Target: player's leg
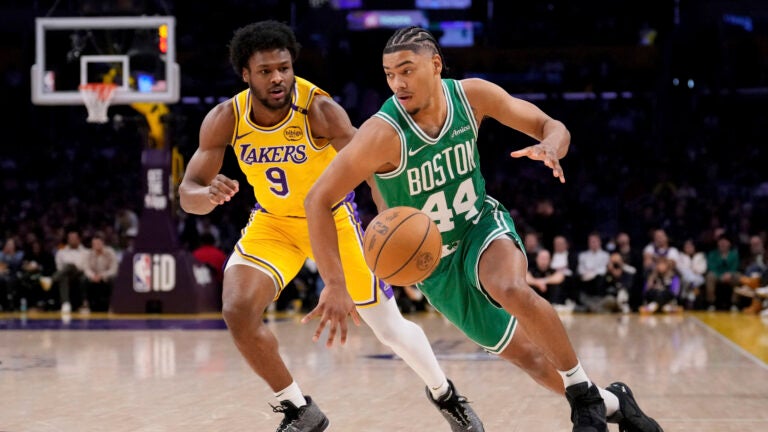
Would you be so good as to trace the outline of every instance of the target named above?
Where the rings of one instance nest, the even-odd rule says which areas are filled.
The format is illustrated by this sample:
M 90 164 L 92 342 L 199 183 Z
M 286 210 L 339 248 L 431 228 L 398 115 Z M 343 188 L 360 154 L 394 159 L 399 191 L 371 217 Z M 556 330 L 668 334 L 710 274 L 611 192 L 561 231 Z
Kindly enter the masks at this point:
M 499 356 L 518 366 L 542 386 L 560 395 L 564 394 L 565 390 L 563 381 L 556 369 L 544 355 L 542 351 L 530 340 L 522 326 L 518 325 L 511 342 Z M 618 423 L 620 432 L 663 432 L 657 422 L 642 411 L 637 403 L 631 390 L 627 384 L 620 382 L 614 382 L 605 389 L 599 388 L 600 394 L 605 403 L 607 419 L 609 423 Z
M 285 417 L 277 430 L 324 431 L 330 423 L 309 396 L 305 396 L 293 378 L 279 353 L 278 339 L 264 323 L 263 315 L 270 303 L 276 299 L 283 288 L 297 273 L 303 264 L 306 257 L 292 244 L 292 239 L 283 237 L 281 233 L 293 232 L 292 227 L 277 229 L 282 221 L 261 213 L 256 213 L 252 218 L 243 236 L 236 246 L 236 250 L 228 260 L 224 273 L 222 297 L 223 303 L 222 314 L 236 346 L 253 371 L 270 386 L 279 404 L 272 409 Z
M 527 260 L 521 249 L 511 238 L 505 236 L 492 241 L 482 254 L 478 266 L 479 281 L 486 292 L 506 310 L 517 318 L 526 331 L 532 342 L 541 349 L 544 355 L 555 367 L 560 374 L 564 383 L 566 396 L 572 408 L 571 418 L 574 425 L 573 431 L 607 432 L 606 413 L 603 399 L 597 386 L 590 382 L 586 373 L 578 360 L 561 320 L 550 303 L 536 293 L 526 282 Z
M 465 332 L 491 352 L 500 353 L 510 343 L 510 339 L 497 339 L 505 324 L 501 317 L 489 328 L 482 320 L 483 315 L 490 312 L 489 304 L 499 306 L 516 320 L 532 343 L 539 348 L 545 357 L 556 369 L 562 379 L 566 396 L 572 408 L 571 418 L 574 424 L 574 431 L 607 432 L 606 410 L 598 387 L 592 383 L 581 366 L 560 318 L 550 303 L 535 292 L 526 282 L 527 264 L 522 241 L 516 232 L 514 224 L 506 209 L 499 203 L 488 196 L 483 215 L 466 235 L 459 246 L 464 258 L 463 273 L 471 288 L 468 294 L 472 309 L 468 316 L 471 327 L 465 327 Z M 514 323 L 508 336 L 513 339 Z M 477 301 L 484 298 L 485 302 Z
M 515 333 L 509 344 L 498 356 L 508 361 L 517 366 L 525 372 L 540 385 L 560 395 L 565 395 L 565 389 L 563 381 L 556 369 L 544 354 L 542 350 L 531 341 L 522 325 L 518 323 Z
M 397 307 L 395 300 L 391 299 L 382 299 L 378 304 L 368 307 L 358 307 L 357 310 L 361 317 L 371 329 L 379 341 L 390 348 L 414 370 L 430 389 L 436 390 L 438 396 L 448 391 L 447 378 L 437 361 L 430 344 L 421 327 L 403 317 Z
M 224 273 L 223 292 L 223 315 L 236 346 L 254 372 L 262 378 L 272 389 L 279 405 L 273 407 L 274 411 L 284 414 L 284 418 L 277 430 L 323 431 L 327 428 L 329 421 L 309 396 L 305 396 L 291 375 L 279 353 L 277 338 L 263 322 L 263 313 L 276 296 L 277 287 L 274 279 L 263 271 L 241 261 L 244 258 L 234 254 Z M 297 429 L 285 429 L 291 424 Z
M 452 431 L 484 431 L 483 424 L 475 412 L 469 405 L 469 401 L 458 393 L 454 385 L 446 376 L 439 364 L 428 340 L 422 328 L 402 316 L 393 298 L 384 299 L 376 305 L 365 308 L 358 308 L 359 314 L 372 330 L 378 339 L 402 359 L 419 375 L 426 385 L 426 393 L 430 400 L 441 412 L 450 425 Z
M 278 351 L 278 340 L 263 322 L 263 314 L 276 295 L 277 288 L 273 279 L 263 272 L 249 265 L 241 264 L 230 264 L 224 273 L 223 292 L 223 317 L 238 349 L 251 367 L 275 392 L 290 385 L 293 380 Z M 235 255 L 231 260 L 242 259 Z
M 549 302 L 534 291 L 526 282 L 527 261 L 523 253 L 511 238 L 505 236 L 493 241 L 481 255 L 478 268 L 479 280 L 486 292 L 507 311 L 514 316 L 525 326 L 528 336 L 541 347 L 547 357 L 558 370 L 569 370 L 578 365 L 578 360 L 561 320 Z
M 413 322 L 404 318 L 398 308 L 391 288 L 373 275 L 365 262 L 362 250 L 362 231 L 353 218 L 337 216 L 337 233 L 347 287 L 361 317 L 371 329 L 379 341 L 388 347 L 416 372 L 426 385 L 429 398 L 437 406 L 451 426 L 452 431 L 484 431 L 482 423 L 465 398 L 458 394 L 452 383 L 447 378 L 438 361 L 422 328 Z

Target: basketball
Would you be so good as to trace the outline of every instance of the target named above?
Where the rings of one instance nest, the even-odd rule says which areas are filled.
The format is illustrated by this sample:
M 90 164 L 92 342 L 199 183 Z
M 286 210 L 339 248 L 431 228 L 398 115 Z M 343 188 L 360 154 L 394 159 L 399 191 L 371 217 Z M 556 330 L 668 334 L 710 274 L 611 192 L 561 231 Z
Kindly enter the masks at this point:
M 439 230 L 429 216 L 415 208 L 403 206 L 388 209 L 378 214 L 369 224 L 365 232 L 363 245 L 365 261 L 374 274 L 391 285 L 405 286 L 421 282 L 429 276 L 440 261 L 442 246 L 442 241 Z

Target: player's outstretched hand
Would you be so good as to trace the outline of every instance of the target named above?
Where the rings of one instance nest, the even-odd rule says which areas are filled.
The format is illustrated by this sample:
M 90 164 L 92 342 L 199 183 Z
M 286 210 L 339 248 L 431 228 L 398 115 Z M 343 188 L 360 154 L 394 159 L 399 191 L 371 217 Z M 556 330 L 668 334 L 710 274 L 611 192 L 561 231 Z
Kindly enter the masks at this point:
M 561 183 L 565 183 L 564 174 L 557 155 L 556 150 L 540 143 L 511 153 L 511 157 L 518 158 L 523 157 L 527 157 L 533 160 L 543 161 L 546 166 L 552 169 L 553 176 L 559 178 Z
M 359 326 L 361 321 L 359 315 L 351 298 L 344 287 L 337 288 L 326 285 L 321 292 L 317 306 L 302 318 L 302 323 L 305 324 L 315 317 L 319 317 L 320 321 L 316 330 L 313 336 L 313 341 L 317 342 L 326 326 L 329 326 L 329 331 L 326 346 L 331 347 L 335 339 L 337 331 L 341 330 L 340 342 L 343 346 L 346 343 L 348 330 L 347 323 L 347 316 L 351 316 L 354 323 Z
M 222 174 L 217 174 L 210 184 L 208 190 L 208 199 L 212 204 L 221 205 L 231 200 L 231 199 L 239 190 L 239 181 L 231 179 Z

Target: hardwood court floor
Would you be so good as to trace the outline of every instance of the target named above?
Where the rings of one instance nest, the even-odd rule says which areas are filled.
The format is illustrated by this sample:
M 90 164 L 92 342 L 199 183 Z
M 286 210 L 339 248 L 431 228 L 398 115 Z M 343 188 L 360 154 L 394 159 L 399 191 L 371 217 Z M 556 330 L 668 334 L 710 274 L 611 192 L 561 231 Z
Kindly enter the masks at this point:
M 71 321 L 63 323 L 58 315 L 40 315 L 22 319 L 17 315 L 0 315 L 0 432 L 56 432 L 274 431 L 280 419 L 268 405 L 274 402 L 270 389 L 251 372 L 239 355 L 218 316 L 73 316 Z M 644 410 L 654 416 L 667 432 L 682 431 L 715 432 L 768 430 L 768 323 L 756 317 L 725 313 L 705 313 L 670 316 L 571 315 L 562 317 L 591 379 L 604 386 L 617 378 L 630 384 Z M 447 424 L 426 399 L 422 382 L 407 366 L 376 341 L 367 327 L 353 327 L 347 346 L 328 349 L 310 340 L 315 325 L 300 325 L 298 316 L 270 316 L 269 325 L 281 341 L 281 351 L 305 393 L 312 395 L 331 420 L 330 432 L 449 431 Z M 565 399 L 541 388 L 518 369 L 479 350 L 436 313 L 408 315 L 424 327 L 447 374 L 473 403 L 488 431 L 570 431 L 569 408 Z

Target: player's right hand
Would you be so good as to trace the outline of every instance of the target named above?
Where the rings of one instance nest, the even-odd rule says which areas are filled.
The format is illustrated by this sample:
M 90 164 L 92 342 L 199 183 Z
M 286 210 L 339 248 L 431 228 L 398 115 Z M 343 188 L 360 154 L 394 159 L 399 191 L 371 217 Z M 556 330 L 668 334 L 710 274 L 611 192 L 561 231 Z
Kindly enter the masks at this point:
M 239 181 L 231 179 L 222 174 L 217 174 L 215 178 L 211 182 L 208 188 L 208 198 L 211 203 L 217 205 L 221 205 L 231 200 L 231 199 L 239 190 Z
M 350 296 L 344 286 L 336 287 L 330 285 L 326 285 L 321 292 L 317 306 L 300 321 L 305 324 L 315 317 L 319 317 L 320 321 L 313 337 L 314 342 L 320 340 L 324 328 L 328 325 L 329 331 L 326 346 L 330 348 L 333 344 L 338 330 L 340 333 L 340 342 L 342 346 L 346 343 L 348 330 L 347 323 L 347 316 L 351 317 L 353 322 L 356 326 L 360 326 L 361 319 Z

